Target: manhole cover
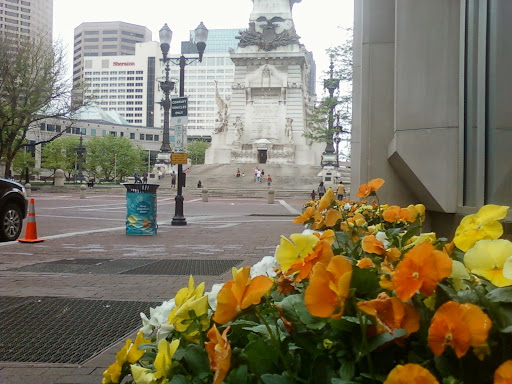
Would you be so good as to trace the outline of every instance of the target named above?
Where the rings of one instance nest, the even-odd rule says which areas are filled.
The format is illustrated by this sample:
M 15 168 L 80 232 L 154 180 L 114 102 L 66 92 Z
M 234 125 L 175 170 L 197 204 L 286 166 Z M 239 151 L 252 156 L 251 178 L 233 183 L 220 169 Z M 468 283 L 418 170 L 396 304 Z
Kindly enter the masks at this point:
M 141 326 L 140 312 L 149 313 L 149 307 L 162 304 L 158 302 L 111 301 L 43 297 L 44 298 L 24 298 L 0 297 L 0 361 L 7 362 L 38 362 L 51 363 L 82 364 L 113 344 L 125 338 L 132 332 Z
M 221 275 L 228 271 L 233 267 L 241 263 L 244 260 L 214 260 L 192 259 L 188 259 L 184 260 L 160 260 L 151 264 L 132 269 L 121 273 L 124 274 L 149 275 L 192 275 L 215 276 Z

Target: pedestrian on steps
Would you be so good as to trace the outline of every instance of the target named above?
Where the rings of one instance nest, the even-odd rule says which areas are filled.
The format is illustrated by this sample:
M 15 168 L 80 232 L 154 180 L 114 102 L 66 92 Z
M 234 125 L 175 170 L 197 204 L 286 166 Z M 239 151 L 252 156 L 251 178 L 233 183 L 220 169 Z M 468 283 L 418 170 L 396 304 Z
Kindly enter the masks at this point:
M 319 199 L 321 199 L 326 192 L 326 189 L 324 185 L 323 180 L 319 185 L 317 189 Z

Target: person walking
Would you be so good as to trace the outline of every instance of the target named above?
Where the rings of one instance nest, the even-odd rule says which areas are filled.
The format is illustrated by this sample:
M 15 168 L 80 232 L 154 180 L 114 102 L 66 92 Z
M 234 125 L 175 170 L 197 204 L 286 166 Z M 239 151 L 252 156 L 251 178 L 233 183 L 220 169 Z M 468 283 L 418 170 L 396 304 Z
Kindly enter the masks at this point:
M 133 176 L 134 178 L 134 183 L 142 183 L 142 180 L 141 180 L 137 171 L 135 171 Z
M 267 183 L 269 190 L 272 182 L 272 179 L 270 175 L 268 175 L 267 178 Z
M 326 189 L 324 185 L 323 180 L 319 185 L 317 189 L 317 191 L 319 199 L 321 199 L 326 192 Z
M 176 186 L 176 175 L 174 171 L 172 171 L 171 178 L 171 188 L 175 188 Z
M 148 175 L 147 171 L 144 171 L 142 175 L 142 180 L 144 184 L 147 184 L 148 180 Z
M 312 201 L 316 200 L 316 194 L 315 190 L 312 190 L 311 195 L 310 193 L 311 199 L 312 200 L 314 200 Z
M 345 188 L 345 187 L 342 181 L 340 181 L 339 185 L 337 187 L 337 199 L 339 200 L 343 200 L 345 193 L 346 193 Z

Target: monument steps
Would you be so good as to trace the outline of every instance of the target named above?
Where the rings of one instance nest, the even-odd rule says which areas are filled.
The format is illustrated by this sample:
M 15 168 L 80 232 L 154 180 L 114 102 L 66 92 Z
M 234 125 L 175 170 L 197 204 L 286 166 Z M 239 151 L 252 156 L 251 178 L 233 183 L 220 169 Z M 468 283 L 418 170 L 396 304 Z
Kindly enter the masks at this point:
M 209 196 L 216 197 L 255 197 L 268 198 L 267 177 L 270 173 L 272 180 L 271 188 L 275 191 L 275 198 L 298 198 L 309 199 L 312 190 L 316 190 L 321 180 L 320 174 L 322 167 L 270 164 L 245 164 L 198 165 L 190 166 L 186 178 L 186 192 L 197 196 L 201 195 L 203 189 L 208 189 Z M 346 169 L 341 172 L 341 177 L 348 192 L 350 189 L 350 170 Z M 254 182 L 254 167 L 263 169 L 265 174 L 259 184 Z M 237 168 L 245 176 L 236 177 Z M 201 180 L 201 188 L 196 187 Z

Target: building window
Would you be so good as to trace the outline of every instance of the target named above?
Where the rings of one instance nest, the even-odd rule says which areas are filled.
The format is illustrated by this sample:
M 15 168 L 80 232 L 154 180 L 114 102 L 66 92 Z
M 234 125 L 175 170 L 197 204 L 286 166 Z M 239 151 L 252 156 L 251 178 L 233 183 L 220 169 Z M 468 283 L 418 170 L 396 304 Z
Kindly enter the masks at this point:
M 96 136 L 96 129 L 91 129 L 91 136 Z
M 140 134 L 139 138 L 140 140 L 144 140 L 145 135 L 144 134 Z
M 135 133 L 130 133 L 130 139 L 134 140 L 135 138 Z

